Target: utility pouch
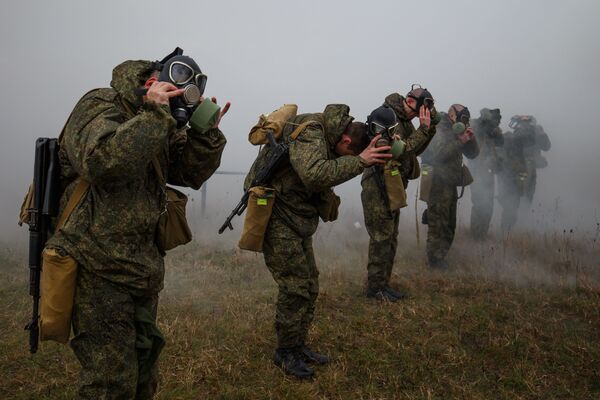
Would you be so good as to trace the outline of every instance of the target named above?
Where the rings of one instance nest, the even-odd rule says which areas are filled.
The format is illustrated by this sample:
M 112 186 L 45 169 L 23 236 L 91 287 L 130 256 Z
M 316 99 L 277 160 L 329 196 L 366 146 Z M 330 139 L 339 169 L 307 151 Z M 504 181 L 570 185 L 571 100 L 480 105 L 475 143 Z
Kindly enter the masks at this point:
M 384 180 L 389 202 L 390 212 L 407 206 L 407 197 L 403 181 L 401 175 L 399 167 L 393 163 L 387 163 L 384 168 Z
M 42 254 L 42 263 L 40 307 L 40 341 L 52 340 L 61 343 L 66 344 L 69 340 L 71 328 L 71 318 L 73 306 L 78 266 L 77 262 L 69 255 L 53 248 L 45 248 Z
M 336 195 L 332 189 L 329 189 L 319 193 L 317 202 L 316 207 L 318 211 L 319 215 L 323 222 L 329 222 L 334 221 L 338 218 L 339 210 L 339 206 L 341 202 L 340 197 Z
M 166 203 L 165 208 L 160 216 L 157 224 L 156 237 L 156 243 L 160 251 L 163 253 L 176 247 L 190 242 L 192 238 L 192 234 L 186 219 L 186 207 L 188 199 L 185 194 L 171 187 L 166 187 L 165 191 Z
M 186 219 L 186 207 L 188 199 L 185 194 L 173 188 L 166 186 L 166 180 L 163 175 L 158 161 L 155 157 L 152 162 L 163 191 L 164 195 L 165 206 L 160 216 L 156 227 L 155 242 L 160 252 L 164 255 L 167 251 L 176 247 L 190 242 L 192 238 L 192 234 Z
M 408 178 L 410 180 L 418 179 L 421 174 L 421 171 L 419 162 L 416 155 L 412 154 L 410 158 L 411 165 L 411 169 Z
M 238 244 L 241 249 L 259 252 L 263 251 L 264 236 L 272 214 L 275 197 L 275 193 L 274 189 L 261 186 L 257 186 L 249 189 L 250 194 L 248 200 L 246 213 L 242 235 Z
M 42 253 L 42 263 L 40 289 L 40 341 L 51 340 L 64 344 L 68 342 L 71 329 L 71 318 L 74 300 L 78 265 L 76 260 L 61 249 L 45 248 Z M 56 225 L 56 232 L 61 229 L 79 203 L 88 192 L 90 185 L 87 181 L 80 179 L 74 189 Z
M 461 179 L 458 185 L 456 185 L 460 187 L 464 187 L 468 186 L 473 183 L 474 180 L 472 175 L 470 171 L 467 166 L 463 164 L 461 168 Z
M 421 171 L 421 177 L 420 188 L 419 199 L 425 202 L 428 202 L 429 197 L 432 185 L 433 177 L 433 166 L 427 164 L 423 164 Z

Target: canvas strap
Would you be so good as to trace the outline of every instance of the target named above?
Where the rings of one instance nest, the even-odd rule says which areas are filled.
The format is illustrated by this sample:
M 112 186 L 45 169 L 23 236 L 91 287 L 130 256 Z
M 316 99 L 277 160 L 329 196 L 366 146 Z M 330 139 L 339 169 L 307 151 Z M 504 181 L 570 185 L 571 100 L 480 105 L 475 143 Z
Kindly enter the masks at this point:
M 76 207 L 87 192 L 90 186 L 89 182 L 85 180 L 80 178 L 77 183 L 74 190 L 69 199 L 60 217 L 56 226 L 56 230 L 60 230 L 64 224 Z
M 315 121 L 305 121 L 296 127 L 292 133 L 291 132 L 290 137 L 292 140 L 296 140 L 299 135 L 303 132 L 305 128 L 314 123 L 318 123 Z

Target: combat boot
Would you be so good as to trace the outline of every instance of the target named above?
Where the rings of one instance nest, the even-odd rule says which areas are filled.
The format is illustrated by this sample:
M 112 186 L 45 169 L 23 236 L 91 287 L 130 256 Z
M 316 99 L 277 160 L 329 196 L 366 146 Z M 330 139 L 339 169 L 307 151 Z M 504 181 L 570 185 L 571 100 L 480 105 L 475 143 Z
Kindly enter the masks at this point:
M 381 301 L 397 302 L 398 298 L 392 295 L 384 289 L 369 289 L 367 292 L 367 297 L 375 299 Z
M 306 379 L 314 377 L 314 370 L 307 366 L 304 361 L 301 353 L 298 347 L 292 348 L 280 348 L 276 349 L 274 357 L 274 363 L 286 373 L 300 379 Z
M 318 353 L 312 350 L 304 344 L 300 348 L 300 352 L 303 357 L 305 362 L 310 363 L 318 364 L 320 365 L 324 365 L 330 362 L 330 360 L 328 356 Z
M 388 285 L 386 285 L 383 290 L 392 296 L 397 298 L 399 300 L 405 299 L 407 297 L 406 293 L 396 290 L 392 288 Z

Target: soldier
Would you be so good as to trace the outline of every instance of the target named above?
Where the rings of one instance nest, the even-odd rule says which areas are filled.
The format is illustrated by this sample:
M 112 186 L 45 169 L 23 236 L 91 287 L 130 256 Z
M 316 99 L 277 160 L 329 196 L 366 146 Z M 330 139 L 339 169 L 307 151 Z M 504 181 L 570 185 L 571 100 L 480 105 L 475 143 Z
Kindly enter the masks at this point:
M 47 246 L 76 259 L 79 265 L 72 321 L 74 336 L 71 346 L 81 365 L 78 399 L 149 399 L 153 397 L 157 384 L 157 358 L 164 341 L 156 326 L 158 292 L 163 288 L 164 268 L 163 254 L 157 249 L 155 234 L 159 217 L 165 208 L 164 187 L 153 164 L 154 159 L 168 183 L 198 189 L 218 167 L 226 139 L 216 125 L 204 131 L 196 131 L 184 123 L 186 113 L 193 110 L 200 100 L 206 81 L 197 64 L 178 49 L 161 62 L 126 61 L 114 68 L 110 88 L 95 89 L 84 96 L 74 109 L 64 132 L 60 153 L 62 178 L 67 186 L 61 201 L 62 209 L 80 179 L 89 182 L 89 190 L 63 226 L 48 242 Z M 228 110 L 229 102 L 223 109 L 220 117 Z M 143 336 L 149 339 L 144 350 Z
M 361 182 L 362 188 L 361 197 L 366 227 L 370 237 L 369 247 L 367 297 L 386 301 L 395 302 L 405 297 L 405 294 L 390 287 L 390 280 L 396 252 L 400 209 L 390 209 L 390 203 L 386 201 L 387 195 L 382 193 L 381 186 L 383 168 L 365 170 Z M 420 177 L 420 170 L 417 158 L 424 150 L 435 133 L 435 124 L 437 118 L 431 93 L 417 85 L 413 85 L 410 92 L 404 97 L 395 92 L 386 97 L 383 108 L 376 109 L 372 115 L 373 119 L 378 114 L 384 114 L 379 123 L 389 130 L 395 123 L 386 115 L 385 106 L 393 111 L 397 120 L 397 125 L 394 129 L 394 134 L 401 139 L 404 146 L 403 152 L 395 159 L 389 162 L 389 168 L 399 171 L 405 191 L 409 180 Z M 413 125 L 411 120 L 418 116 L 421 124 L 417 130 Z M 371 126 L 371 132 L 375 132 L 375 128 Z
M 472 129 L 469 125 L 470 119 L 470 111 L 461 104 L 454 104 L 449 109 L 448 114 L 441 114 L 441 120 L 437 127 L 438 132 L 422 156 L 423 170 L 428 170 L 431 181 L 430 189 L 426 199 L 428 207 L 426 211 L 426 219 L 429 227 L 428 232 L 426 249 L 430 268 L 447 268 L 446 256 L 453 241 L 456 225 L 457 199 L 458 201 L 457 186 L 463 187 L 471 183 L 467 180 L 470 175 L 463 164 L 463 155 L 470 159 L 475 158 L 480 151 Z
M 517 220 L 518 212 L 520 204 L 520 199 L 525 193 L 525 185 L 528 177 L 527 164 L 525 157 L 525 148 L 535 145 L 536 122 L 533 117 L 524 115 L 512 116 L 509 126 L 514 132 L 507 132 L 504 136 L 504 150 L 502 153 L 502 169 L 500 174 L 499 197 L 499 201 L 503 209 L 501 219 L 501 229 L 504 234 L 508 233 L 514 226 Z
M 325 364 L 330 360 L 326 356 L 316 353 L 307 346 L 307 334 L 314 316 L 315 304 L 318 294 L 318 272 L 312 248 L 312 236 L 317 228 L 319 217 L 326 221 L 336 219 L 339 199 L 330 188 L 359 175 L 366 166 L 384 162 L 390 155 L 386 153 L 390 146 L 375 148 L 376 137 L 370 144 L 364 123 L 354 122 L 347 105 L 328 105 L 322 113 L 299 115 L 290 120 L 283 132 L 283 140 L 289 141 L 289 160 L 276 173 L 270 184 L 275 189 L 275 200 L 272 214 L 265 233 L 263 248 L 265 262 L 279 288 L 275 324 L 278 345 L 274 357 L 274 363 L 287 373 L 299 378 L 311 378 L 315 371 L 305 363 Z M 245 182 L 246 189 L 265 160 L 269 146 L 265 146 L 251 168 Z M 307 121 L 313 121 L 295 140 L 291 140 L 290 135 L 296 126 Z M 325 215 L 323 210 L 329 210 Z
M 551 141 L 541 125 L 537 124 L 535 128 L 535 144 L 531 146 L 526 146 L 524 149 L 524 153 L 527 171 L 527 177 L 525 183 L 525 196 L 529 203 L 532 203 L 536 188 L 537 174 L 537 170 L 548 166 L 546 158 L 541 153 L 542 151 L 546 152 L 550 150 L 551 146 Z
M 480 151 L 479 157 L 469 161 L 469 165 L 474 181 L 470 188 L 472 205 L 470 227 L 471 234 L 474 239 L 484 239 L 487 235 L 493 212 L 495 185 L 495 174 L 499 173 L 500 163 L 497 148 L 503 146 L 504 140 L 499 126 L 501 119 L 500 110 L 483 108 L 480 112 L 480 117 L 471 122 Z

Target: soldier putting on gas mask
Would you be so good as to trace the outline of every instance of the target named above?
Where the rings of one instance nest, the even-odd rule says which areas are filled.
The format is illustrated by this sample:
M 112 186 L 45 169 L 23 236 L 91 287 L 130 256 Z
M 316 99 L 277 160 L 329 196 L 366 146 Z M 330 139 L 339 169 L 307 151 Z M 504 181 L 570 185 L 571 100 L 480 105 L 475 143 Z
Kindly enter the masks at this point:
M 406 97 L 394 93 L 386 97 L 384 105 L 374 110 L 368 118 L 370 135 L 374 136 L 378 132 L 386 133 L 392 145 L 393 157 L 384 166 L 365 170 L 361 182 L 362 188 L 361 197 L 366 227 L 370 237 L 369 248 L 367 297 L 394 302 L 405 297 L 404 293 L 391 287 L 390 282 L 397 245 L 400 208 L 406 206 L 406 189 L 408 181 L 419 177 L 420 171 L 417 155 L 423 152 L 434 135 L 438 118 L 431 92 L 414 84 Z M 416 130 L 411 121 L 417 116 L 421 125 Z
M 461 187 L 461 197 L 464 192 L 464 187 L 472 183 L 472 178 L 467 168 L 463 163 L 463 154 L 471 160 L 478 155 L 479 149 L 473 130 L 469 125 L 470 119 L 470 111 L 461 104 L 455 104 L 450 107 L 447 114 L 440 113 L 441 120 L 437 127 L 437 132 L 430 144 L 422 155 L 423 164 L 420 199 L 426 201 L 428 206 L 423 219 L 429 225 L 426 250 L 430 268 L 447 268 L 446 256 L 453 241 L 456 227 L 456 217 L 458 196 L 457 187 Z
M 81 365 L 78 399 L 122 398 L 151 399 L 155 393 L 157 384 L 157 358 L 165 341 L 156 325 L 158 294 L 163 287 L 164 269 L 164 252 L 191 239 L 185 220 L 177 226 L 169 219 L 172 190 L 166 183 L 198 189 L 217 169 L 226 141 L 217 124 L 229 106 L 221 110 L 214 103 L 202 98 L 206 80 L 195 61 L 178 49 L 160 62 L 142 61 L 127 61 L 114 68 L 111 88 L 96 89 L 85 95 L 75 107 L 65 128 L 60 148 L 61 178 L 66 187 L 61 204 L 63 208 L 74 192 L 84 193 L 65 223 L 49 240 L 46 247 L 75 259 L 78 264 L 72 319 L 74 336 L 71 346 Z

